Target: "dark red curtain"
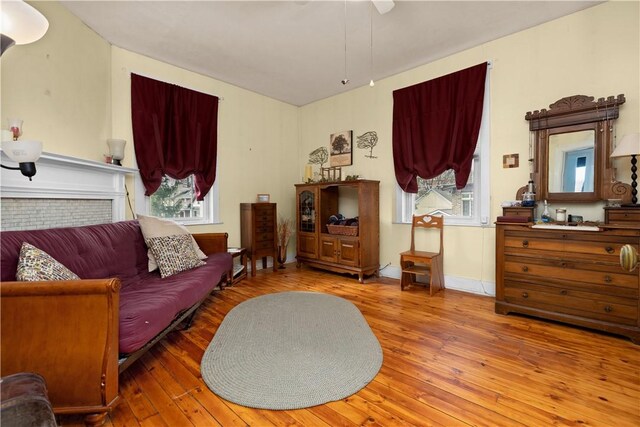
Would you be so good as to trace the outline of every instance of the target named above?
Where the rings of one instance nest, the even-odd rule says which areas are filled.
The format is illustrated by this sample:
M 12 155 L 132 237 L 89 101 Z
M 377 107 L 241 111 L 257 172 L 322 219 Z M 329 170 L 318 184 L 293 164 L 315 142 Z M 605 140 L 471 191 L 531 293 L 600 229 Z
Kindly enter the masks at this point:
M 393 150 L 395 173 L 398 184 L 405 192 L 416 193 L 418 189 L 417 178 L 429 179 L 437 176 L 449 169 L 455 170 L 456 186 L 459 190 L 466 185 L 471 169 L 473 157 L 481 124 L 487 63 L 483 63 L 460 71 L 394 91 L 393 120 Z
M 183 179 L 194 174 L 197 200 L 203 200 L 213 184 L 216 176 L 218 101 L 217 97 L 138 75 L 131 74 L 132 119 L 134 146 L 138 165 L 147 196 L 151 195 L 159 188 L 163 175 L 176 179 Z

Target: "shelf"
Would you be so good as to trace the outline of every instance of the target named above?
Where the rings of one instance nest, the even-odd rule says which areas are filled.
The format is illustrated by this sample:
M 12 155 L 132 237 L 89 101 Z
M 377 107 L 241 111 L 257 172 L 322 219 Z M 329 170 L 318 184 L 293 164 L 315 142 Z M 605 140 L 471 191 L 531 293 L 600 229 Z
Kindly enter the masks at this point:
M 431 268 L 426 266 L 416 265 L 410 267 L 406 267 L 402 269 L 402 273 L 406 273 L 420 275 L 430 275 L 431 273 Z

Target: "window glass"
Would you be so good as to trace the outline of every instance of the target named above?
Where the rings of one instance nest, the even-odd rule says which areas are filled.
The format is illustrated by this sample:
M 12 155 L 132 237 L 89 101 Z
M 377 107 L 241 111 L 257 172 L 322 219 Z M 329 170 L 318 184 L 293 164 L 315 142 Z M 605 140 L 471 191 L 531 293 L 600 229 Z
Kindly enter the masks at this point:
M 447 170 L 437 177 L 430 179 L 423 179 L 418 177 L 418 191 L 413 197 L 413 213 L 421 215 L 426 214 L 440 215 L 450 217 L 450 216 L 471 217 L 474 215 L 473 210 L 473 189 L 474 173 L 473 166 L 467 185 L 461 190 L 456 190 L 455 179 L 455 175 L 453 170 Z
M 202 219 L 204 211 L 203 208 L 203 201 L 196 201 L 194 182 L 194 177 L 190 176 L 181 180 L 176 180 L 165 175 L 159 188 L 150 198 L 150 214 L 153 216 L 174 219 L 182 219 L 186 218 L 195 219 Z

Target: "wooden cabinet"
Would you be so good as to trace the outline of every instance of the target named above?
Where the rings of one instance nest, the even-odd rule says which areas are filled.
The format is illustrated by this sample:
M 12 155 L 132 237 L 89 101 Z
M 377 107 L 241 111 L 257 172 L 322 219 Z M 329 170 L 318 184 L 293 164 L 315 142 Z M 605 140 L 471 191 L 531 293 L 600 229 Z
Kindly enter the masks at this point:
M 256 271 L 256 260 L 261 257 L 263 269 L 267 267 L 267 257 L 273 257 L 273 271 L 277 271 L 277 212 L 275 203 L 241 203 L 241 246 L 246 249 L 246 254 L 251 260 L 251 275 L 255 277 Z
M 362 284 L 365 275 L 379 273 L 379 181 L 362 180 L 328 183 L 296 184 L 297 222 L 296 238 L 297 246 L 297 265 L 302 263 L 336 272 L 357 274 Z M 330 216 L 339 213 L 351 217 L 358 217 L 358 231 L 357 236 L 330 234 L 326 226 Z
M 496 312 L 502 314 L 511 312 L 531 315 L 628 336 L 636 343 L 640 343 L 639 298 L 639 270 L 629 273 L 622 269 L 619 264 L 620 247 L 628 243 L 638 248 L 640 244 L 640 229 L 604 228 L 600 231 L 534 229 L 527 225 L 496 224 Z

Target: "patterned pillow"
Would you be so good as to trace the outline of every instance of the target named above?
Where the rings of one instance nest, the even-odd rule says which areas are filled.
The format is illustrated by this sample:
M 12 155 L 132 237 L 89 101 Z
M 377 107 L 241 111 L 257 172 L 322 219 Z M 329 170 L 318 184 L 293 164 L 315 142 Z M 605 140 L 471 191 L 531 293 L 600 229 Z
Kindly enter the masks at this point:
M 137 214 L 137 218 L 139 222 L 144 239 L 147 240 L 151 238 L 169 236 L 180 234 L 190 234 L 186 227 L 171 220 Z M 150 248 L 148 251 L 148 272 L 155 271 L 158 267 L 154 256 Z M 194 238 L 191 236 L 191 242 L 200 260 L 204 260 L 208 257 L 200 249 Z
M 190 234 L 179 234 L 170 236 L 154 237 L 146 240 L 147 245 L 153 254 L 158 265 L 162 279 L 167 277 L 182 271 L 183 271 L 207 264 L 200 260 L 193 247 Z
M 21 281 L 48 281 L 71 280 L 80 280 L 78 276 L 45 252 L 28 243 L 23 242 L 19 257 L 16 275 L 16 280 Z

